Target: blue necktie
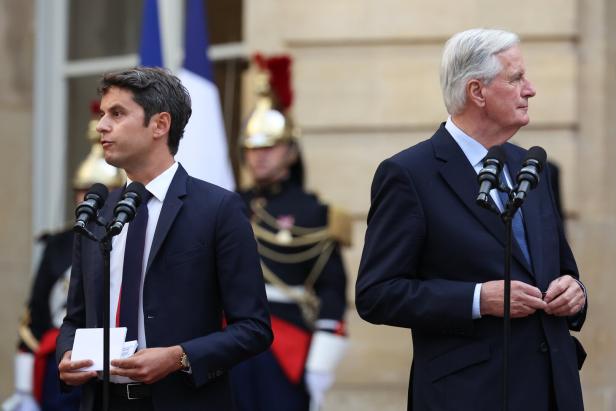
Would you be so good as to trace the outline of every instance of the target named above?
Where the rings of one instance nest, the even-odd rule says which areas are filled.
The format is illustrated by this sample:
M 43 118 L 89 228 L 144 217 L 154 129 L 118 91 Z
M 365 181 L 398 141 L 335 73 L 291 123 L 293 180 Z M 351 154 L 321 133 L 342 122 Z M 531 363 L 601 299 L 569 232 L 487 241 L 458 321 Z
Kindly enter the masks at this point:
M 127 327 L 126 341 L 136 340 L 138 331 L 138 313 L 141 281 L 143 264 L 145 237 L 148 220 L 148 209 L 147 204 L 153 195 L 147 191 L 146 197 L 142 201 L 138 208 L 134 220 L 129 224 L 125 248 L 121 290 L 120 297 L 120 303 L 118 307 L 119 314 L 116 318 L 116 325 Z
M 522 213 L 521 209 L 518 209 L 515 213 L 512 220 L 512 233 L 520 248 L 528 264 L 532 267 L 530 255 L 527 243 Z M 509 199 L 508 193 L 498 190 L 497 190 L 504 210 L 505 207 Z M 499 178 L 501 186 L 508 187 L 508 185 L 504 177 L 504 169 L 501 173 Z

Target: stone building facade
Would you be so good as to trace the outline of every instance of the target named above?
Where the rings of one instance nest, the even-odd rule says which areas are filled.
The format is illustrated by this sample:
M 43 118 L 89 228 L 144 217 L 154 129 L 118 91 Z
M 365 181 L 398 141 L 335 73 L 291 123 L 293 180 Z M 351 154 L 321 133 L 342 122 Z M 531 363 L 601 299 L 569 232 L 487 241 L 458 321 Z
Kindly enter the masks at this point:
M 616 3 L 610 0 L 520 0 L 514 3 L 488 0 L 433 1 L 405 0 L 251 0 L 243 2 L 243 40 L 246 51 L 285 52 L 294 56 L 295 116 L 303 131 L 302 143 L 308 170 L 308 184 L 328 200 L 351 211 L 355 222 L 355 244 L 344 256 L 353 281 L 361 255 L 372 175 L 381 160 L 431 135 L 446 116 L 439 87 L 438 70 L 443 43 L 452 33 L 472 27 L 504 28 L 521 34 L 529 77 L 538 91 L 530 103 L 531 123 L 513 138 L 521 146 L 540 145 L 546 149 L 549 157 L 561 166 L 563 199 L 568 234 L 591 298 L 588 318 L 580 337 L 589 355 L 581 376 L 588 410 L 616 410 L 616 319 L 613 295 L 616 290 L 616 181 L 611 167 L 616 155 L 616 42 Z M 4 283 L 0 290 L 0 325 L 6 331 L 0 334 L 0 398 L 11 391 L 11 366 L 17 321 L 30 281 L 32 247 L 33 127 L 33 58 L 36 33 L 34 0 L 0 0 L 0 68 L 0 120 L 2 124 L 0 159 L 0 193 L 6 204 L 0 208 L 0 262 Z M 411 355 L 410 331 L 362 323 L 352 308 L 348 314 L 352 346 L 340 369 L 336 385 L 329 396 L 326 409 L 404 410 Z M 243 106 L 250 107 L 250 97 L 246 91 Z M 352 281 L 347 295 L 353 299 Z

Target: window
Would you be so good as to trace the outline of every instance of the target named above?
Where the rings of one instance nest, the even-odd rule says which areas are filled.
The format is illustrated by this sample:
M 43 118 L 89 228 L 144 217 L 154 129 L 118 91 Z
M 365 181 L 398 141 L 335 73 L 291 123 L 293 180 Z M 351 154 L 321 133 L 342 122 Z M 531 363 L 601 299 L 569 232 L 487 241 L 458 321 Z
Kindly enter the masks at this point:
M 108 0 L 100 2 L 89 2 L 77 0 L 36 0 L 38 35 L 36 49 L 36 59 L 33 194 L 34 198 L 33 221 L 33 233 L 60 226 L 64 221 L 72 221 L 74 208 L 71 180 L 75 170 L 88 153 L 90 145 L 86 138 L 87 127 L 91 117 L 89 110 L 90 102 L 97 98 L 96 89 L 100 75 L 105 72 L 138 65 L 138 58 L 143 0 Z M 241 121 L 239 105 L 241 71 L 246 66 L 242 43 L 242 0 L 210 0 L 205 2 L 207 7 L 210 42 L 210 53 L 214 62 L 215 79 L 219 88 L 232 161 L 237 170 L 237 138 Z M 160 15 L 167 33 L 180 39 L 183 32 L 183 2 L 176 0 L 159 0 Z

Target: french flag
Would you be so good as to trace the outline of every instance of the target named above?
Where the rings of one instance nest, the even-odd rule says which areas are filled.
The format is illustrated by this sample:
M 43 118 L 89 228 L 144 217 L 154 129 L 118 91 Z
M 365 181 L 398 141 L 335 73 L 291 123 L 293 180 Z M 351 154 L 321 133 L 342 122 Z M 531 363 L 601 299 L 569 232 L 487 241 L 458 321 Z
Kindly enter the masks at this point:
M 206 23 L 206 16 L 202 0 L 187 0 L 185 17 L 184 58 L 183 66 L 177 74 L 183 84 L 189 91 L 192 102 L 192 115 L 187 125 L 175 159 L 180 162 L 190 175 L 233 191 L 235 185 L 229 157 L 218 91 L 213 81 L 212 66 L 207 54 L 209 44 Z M 144 6 L 140 52 L 141 65 L 165 67 L 161 43 L 161 36 L 158 0 L 145 0 Z

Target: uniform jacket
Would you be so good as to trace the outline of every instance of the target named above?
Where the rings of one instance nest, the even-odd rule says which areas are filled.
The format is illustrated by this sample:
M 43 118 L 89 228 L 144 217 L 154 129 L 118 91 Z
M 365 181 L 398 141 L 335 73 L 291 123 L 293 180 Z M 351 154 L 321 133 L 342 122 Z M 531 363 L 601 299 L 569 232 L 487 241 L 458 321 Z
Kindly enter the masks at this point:
M 28 326 L 34 338 L 39 341 L 47 331 L 53 328 L 52 313 L 50 309 L 50 298 L 52 290 L 59 280 L 63 278 L 66 271 L 70 268 L 71 264 L 73 244 L 73 234 L 72 230 L 66 230 L 61 232 L 44 236 L 42 240 L 45 244 L 45 248 L 43 254 L 40 264 L 32 285 L 30 298 L 28 304 L 30 319 Z M 29 349 L 27 345 L 21 340 L 21 349 Z
M 249 209 L 251 201 L 257 199 L 264 202 L 263 209 L 274 218 L 291 218 L 294 225 L 311 229 L 326 228 L 328 224 L 328 206 L 320 202 L 316 196 L 305 191 L 300 184 L 288 180 L 262 191 L 254 190 L 246 191 L 241 194 Z M 342 321 L 346 306 L 346 275 L 337 241 L 335 247 L 314 285 L 316 294 L 320 301 L 318 319 L 324 319 Z M 287 263 L 271 260 L 267 256 L 261 255 L 264 264 L 289 286 L 296 286 L 303 285 L 310 273 L 315 263 L 316 257 L 301 263 Z M 301 328 L 308 329 L 297 305 L 270 303 L 271 314 L 287 321 Z M 283 254 L 290 252 L 297 253 L 303 251 L 311 247 L 288 247 L 284 248 L 264 242 L 265 246 Z M 260 223 L 264 229 L 271 230 L 271 228 Z

